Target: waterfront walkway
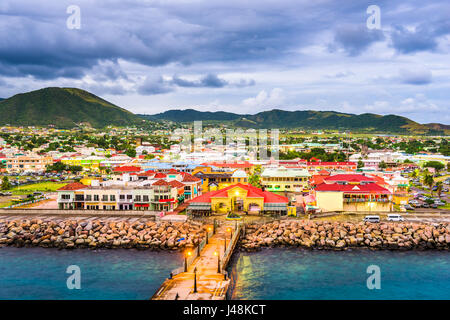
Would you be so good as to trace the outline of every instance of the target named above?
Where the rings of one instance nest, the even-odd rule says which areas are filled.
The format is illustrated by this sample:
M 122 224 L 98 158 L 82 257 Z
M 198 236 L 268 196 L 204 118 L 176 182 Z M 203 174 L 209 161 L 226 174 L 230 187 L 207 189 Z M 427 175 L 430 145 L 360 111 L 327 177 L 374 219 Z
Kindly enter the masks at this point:
M 224 270 L 232 254 L 234 248 L 238 240 L 238 234 L 234 235 L 236 231 L 236 223 L 226 222 L 216 230 L 216 234 L 212 236 L 199 255 L 188 268 L 187 272 L 180 273 L 172 277 L 172 279 L 166 279 L 151 299 L 155 300 L 225 300 L 230 281 L 226 276 Z M 194 292 L 194 280 L 195 276 L 194 272 L 195 268 L 197 272 L 197 293 Z M 233 242 L 230 243 L 231 232 L 229 230 L 233 232 Z M 224 253 L 225 243 L 225 237 L 228 250 Z M 220 273 L 218 267 L 219 262 L 218 255 L 220 256 Z

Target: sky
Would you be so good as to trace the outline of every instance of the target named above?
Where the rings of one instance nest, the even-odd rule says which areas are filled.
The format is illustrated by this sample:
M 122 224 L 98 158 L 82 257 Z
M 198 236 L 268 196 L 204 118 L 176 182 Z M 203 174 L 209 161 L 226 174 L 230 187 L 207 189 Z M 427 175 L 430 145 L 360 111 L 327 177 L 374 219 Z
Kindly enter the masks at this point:
M 450 125 L 450 0 L 414 0 L 410 1 L 308 0 L 245 1 L 241 0 L 163 0 L 159 1 L 135 0 L 0 0 L 0 97 L 7 98 L 15 94 L 52 86 L 82 88 L 135 113 L 153 114 L 172 109 L 192 108 L 203 111 L 225 111 L 245 114 L 274 109 L 293 110 L 329 110 L 351 113 L 399 114 L 421 123 L 438 122 Z M 379 16 L 367 9 L 376 5 L 379 9 Z

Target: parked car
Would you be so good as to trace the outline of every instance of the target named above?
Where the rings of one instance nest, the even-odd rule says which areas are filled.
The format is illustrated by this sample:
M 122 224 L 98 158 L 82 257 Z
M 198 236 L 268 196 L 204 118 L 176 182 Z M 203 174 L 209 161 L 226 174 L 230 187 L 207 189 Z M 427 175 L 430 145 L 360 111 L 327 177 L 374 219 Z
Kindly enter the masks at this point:
M 412 206 L 407 204 L 403 206 L 406 210 L 414 210 L 416 209 Z
M 438 205 L 434 203 L 429 206 L 432 208 L 438 208 Z
M 404 218 L 399 214 L 388 214 L 387 219 L 389 221 L 404 221 Z
M 430 205 L 427 203 L 423 203 L 422 207 L 425 208 L 430 208 Z
M 368 215 L 370 216 L 365 216 L 364 218 L 364 222 L 379 223 L 380 221 L 380 217 L 376 215 Z
M 443 206 L 447 203 L 445 203 L 441 201 L 435 201 L 435 204 L 438 206 Z

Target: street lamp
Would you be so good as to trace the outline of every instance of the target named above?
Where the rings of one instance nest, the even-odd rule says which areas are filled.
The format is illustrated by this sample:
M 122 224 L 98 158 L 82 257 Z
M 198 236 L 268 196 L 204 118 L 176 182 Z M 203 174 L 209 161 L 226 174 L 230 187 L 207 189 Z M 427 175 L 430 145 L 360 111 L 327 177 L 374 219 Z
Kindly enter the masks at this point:
M 194 293 L 197 293 L 197 269 L 195 266 L 194 271 Z
M 190 256 L 193 254 L 189 251 L 187 251 L 185 255 L 184 268 L 184 272 L 187 272 L 187 262 L 188 256 Z
M 230 232 L 230 243 L 232 241 L 233 233 L 233 232 L 232 228 L 228 227 L 227 230 L 227 232 Z
M 218 261 L 217 272 L 220 273 L 220 254 L 216 251 L 215 250 L 214 255 L 218 257 Z
M 206 244 L 210 243 L 209 242 L 209 232 L 211 232 L 212 228 L 210 227 L 207 228 L 206 239 Z

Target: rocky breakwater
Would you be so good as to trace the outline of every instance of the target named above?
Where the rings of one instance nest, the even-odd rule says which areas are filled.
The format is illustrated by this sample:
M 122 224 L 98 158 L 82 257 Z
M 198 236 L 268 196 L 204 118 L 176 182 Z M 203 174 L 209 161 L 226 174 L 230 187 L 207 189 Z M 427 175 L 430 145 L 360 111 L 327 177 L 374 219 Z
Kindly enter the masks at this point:
M 417 249 L 433 249 L 448 250 L 450 246 L 450 223 L 433 224 L 417 223 L 395 223 L 391 222 L 375 223 L 364 223 L 309 221 L 293 221 L 275 222 L 257 226 L 247 226 L 246 234 L 241 241 L 241 249 L 248 251 L 258 250 L 263 247 L 277 247 L 284 246 L 314 249 L 344 250 L 351 248 L 389 249 L 395 250 L 400 249 L 406 250 Z
M 33 246 L 63 248 L 130 248 L 164 250 L 178 250 L 195 245 L 202 240 L 205 233 L 204 227 L 180 222 L 132 222 L 107 222 L 99 220 L 95 221 L 66 220 L 58 222 L 38 220 L 32 220 L 0 221 L 0 246 Z

